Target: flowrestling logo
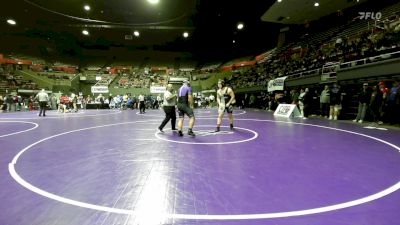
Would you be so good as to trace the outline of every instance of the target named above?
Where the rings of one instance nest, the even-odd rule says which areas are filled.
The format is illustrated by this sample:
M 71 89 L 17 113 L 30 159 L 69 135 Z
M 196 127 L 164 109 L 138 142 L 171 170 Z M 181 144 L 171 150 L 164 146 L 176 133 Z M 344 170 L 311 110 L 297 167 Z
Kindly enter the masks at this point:
M 366 19 L 380 20 L 382 17 L 382 13 L 380 12 L 359 12 L 360 18 L 361 19 L 363 19 L 368 20 Z
M 282 105 L 279 109 L 278 108 L 277 114 L 282 115 L 287 115 L 291 108 L 289 105 L 285 106 Z

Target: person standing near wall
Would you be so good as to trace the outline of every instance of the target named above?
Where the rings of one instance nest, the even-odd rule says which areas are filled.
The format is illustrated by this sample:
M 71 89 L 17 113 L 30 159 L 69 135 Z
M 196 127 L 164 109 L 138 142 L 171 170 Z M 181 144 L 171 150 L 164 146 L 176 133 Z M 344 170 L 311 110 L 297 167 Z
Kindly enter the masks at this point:
M 303 99 L 303 119 L 307 119 L 311 111 L 312 104 L 313 98 L 312 94 L 310 93 L 309 88 L 305 88 Z
M 340 89 L 338 85 L 335 83 L 330 91 L 330 104 L 329 119 L 332 120 L 332 119 L 337 120 L 340 113 L 342 98 L 342 94 Z
M 364 83 L 363 85 L 363 89 L 361 91 L 358 95 L 358 99 L 359 103 L 357 116 L 356 119 L 353 120 L 353 122 L 363 123 L 370 101 L 371 94 L 368 88 L 368 83 Z
M 324 117 L 329 118 L 329 113 L 330 95 L 330 90 L 328 85 L 325 85 L 325 87 L 323 91 L 321 93 L 320 100 L 321 116 Z

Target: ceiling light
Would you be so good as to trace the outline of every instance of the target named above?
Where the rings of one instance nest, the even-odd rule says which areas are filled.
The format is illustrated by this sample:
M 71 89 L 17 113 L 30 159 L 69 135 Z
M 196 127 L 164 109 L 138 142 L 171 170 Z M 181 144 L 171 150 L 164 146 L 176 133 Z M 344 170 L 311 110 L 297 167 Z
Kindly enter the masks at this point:
M 282 0 L 277 0 L 278 3 L 282 2 Z
M 89 11 L 90 11 L 91 7 L 89 5 L 85 5 L 84 8 L 84 10 Z
M 234 41 L 233 39 L 233 43 L 236 43 L 235 39 Z
M 134 36 L 139 37 L 140 34 L 139 31 L 134 31 Z
M 184 32 L 183 35 L 184 38 L 186 38 L 190 35 L 189 34 L 188 32 Z
M 149 3 L 154 4 L 158 4 L 159 2 L 159 0 L 147 0 Z
M 239 30 L 242 30 L 244 26 L 244 24 L 243 23 L 239 23 L 237 26 L 238 31 Z
M 8 24 L 12 25 L 16 25 L 16 21 L 12 19 L 8 19 L 7 22 Z
M 313 6 L 318 7 L 319 5 L 319 3 L 317 2 L 313 4 L 315 5 Z
M 88 34 L 89 36 L 89 32 L 87 30 L 83 30 L 82 33 L 82 34 L 87 36 Z

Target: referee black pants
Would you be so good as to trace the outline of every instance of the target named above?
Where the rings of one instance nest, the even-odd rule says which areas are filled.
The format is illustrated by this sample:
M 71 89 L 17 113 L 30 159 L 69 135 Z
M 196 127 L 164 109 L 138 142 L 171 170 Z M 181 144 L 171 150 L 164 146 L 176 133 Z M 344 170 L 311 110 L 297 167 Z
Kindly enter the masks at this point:
M 139 103 L 139 107 L 140 113 L 144 113 L 145 111 L 145 102 L 144 101 L 140 101 Z
M 47 102 L 45 101 L 40 101 L 39 104 L 40 109 L 39 116 L 43 115 L 42 114 L 42 112 L 44 117 L 45 115 L 47 106 Z
M 175 106 L 163 106 L 163 109 L 166 115 L 165 114 L 165 119 L 164 119 L 159 127 L 160 130 L 162 130 L 168 122 L 170 119 L 171 121 L 171 126 L 172 130 L 175 130 L 176 117 Z

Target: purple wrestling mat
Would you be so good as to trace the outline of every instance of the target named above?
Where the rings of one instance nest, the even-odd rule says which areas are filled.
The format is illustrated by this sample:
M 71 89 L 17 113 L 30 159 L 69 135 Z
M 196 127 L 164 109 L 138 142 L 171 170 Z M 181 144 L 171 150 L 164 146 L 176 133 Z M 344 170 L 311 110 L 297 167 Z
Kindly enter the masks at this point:
M 162 110 L 150 110 L 142 115 L 130 110 L 91 110 L 65 114 L 49 111 L 46 118 L 36 116 L 38 112 L 0 113 L 0 225 L 88 225 L 141 224 L 145 225 L 168 224 L 216 224 L 275 225 L 396 225 L 400 219 L 400 129 L 390 128 L 386 130 L 366 129 L 363 125 L 346 122 L 313 118 L 308 120 L 275 118 L 270 112 L 235 110 L 235 129 L 231 132 L 226 115 L 220 133 L 214 133 L 217 113 L 215 109 L 195 110 L 196 120 L 194 130 L 196 137 L 186 135 L 188 119 L 186 117 L 183 138 L 171 131 L 169 122 L 162 133 L 155 132 L 164 117 Z

